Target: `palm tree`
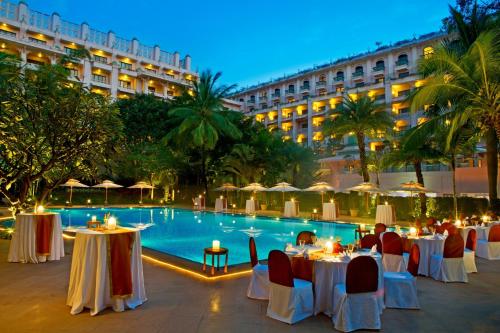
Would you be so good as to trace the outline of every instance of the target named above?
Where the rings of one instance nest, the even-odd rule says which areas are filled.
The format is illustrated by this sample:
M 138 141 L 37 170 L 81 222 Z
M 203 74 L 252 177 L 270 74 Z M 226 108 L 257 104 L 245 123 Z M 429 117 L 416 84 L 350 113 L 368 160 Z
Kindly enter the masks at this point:
M 418 89 L 412 99 L 411 110 L 417 110 L 427 105 L 445 106 L 450 104 L 454 106 L 449 115 L 451 119 L 450 127 L 446 141 L 446 146 L 450 148 L 454 135 L 466 124 L 471 124 L 479 130 L 481 136 L 486 142 L 486 154 L 488 174 L 490 206 L 495 209 L 499 209 L 500 204 L 497 191 L 498 171 L 498 145 L 500 134 L 500 112 L 498 75 L 500 68 L 498 30 L 481 34 L 465 54 L 460 56 L 450 48 L 438 47 L 432 58 L 422 59 L 419 65 L 419 71 L 427 83 Z
M 222 101 L 235 86 L 217 85 L 217 81 L 221 76 L 221 72 L 218 72 L 214 75 L 208 70 L 202 73 L 198 82 L 194 82 L 192 91 L 187 90 L 183 94 L 174 101 L 174 107 L 169 111 L 169 115 L 175 124 L 175 128 L 166 135 L 165 140 L 169 142 L 173 141 L 178 145 L 185 147 L 187 145 L 194 149 L 198 150 L 200 154 L 201 165 L 200 176 L 206 193 L 208 193 L 207 161 L 209 152 L 215 148 L 221 137 L 225 137 L 233 139 L 239 139 L 242 135 L 239 129 L 232 121 L 234 112 L 224 107 Z
M 376 101 L 365 94 L 361 94 L 357 98 L 348 94 L 344 99 L 341 107 L 332 112 L 331 118 L 326 120 L 323 124 L 323 130 L 325 135 L 329 136 L 333 135 L 339 137 L 351 133 L 355 135 L 357 139 L 362 177 L 364 182 L 370 182 L 366 153 L 365 142 L 366 137 L 375 137 L 378 131 L 387 132 L 393 125 L 393 121 L 391 115 L 385 111 L 385 106 L 376 102 Z

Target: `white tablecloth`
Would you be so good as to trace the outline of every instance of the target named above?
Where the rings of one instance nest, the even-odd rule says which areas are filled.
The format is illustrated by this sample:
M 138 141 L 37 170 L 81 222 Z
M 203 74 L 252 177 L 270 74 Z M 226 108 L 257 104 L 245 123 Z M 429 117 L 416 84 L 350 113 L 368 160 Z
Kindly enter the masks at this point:
M 204 203 L 204 202 L 201 197 L 197 197 L 195 198 L 194 199 L 194 204 L 196 208 L 201 209 L 205 208 Z
M 36 225 L 35 216 L 38 214 L 26 214 L 18 214 L 14 225 L 14 231 L 10 244 L 8 258 L 8 262 L 36 263 L 48 261 L 59 260 L 64 256 L 64 244 L 62 234 L 62 225 L 60 215 L 55 213 L 43 213 L 47 215 L 54 215 L 53 229 L 52 233 L 50 255 L 46 256 L 39 256 L 36 252 Z
M 255 200 L 251 199 L 247 199 L 246 202 L 246 206 L 245 210 L 246 214 L 254 214 L 255 212 Z
M 323 208 L 322 206 L 323 212 L 323 220 L 337 220 L 336 207 L 335 203 L 323 203 Z
M 295 201 L 285 201 L 284 212 L 284 216 L 287 217 L 296 217 L 298 212 L 297 209 L 297 205 Z
M 78 314 L 85 308 L 90 308 L 90 315 L 95 315 L 107 307 L 112 307 L 114 311 L 121 312 L 127 307 L 132 309 L 140 305 L 147 300 L 144 284 L 143 271 L 141 253 L 142 254 L 140 233 L 138 229 L 128 228 L 135 233 L 135 239 L 132 250 L 131 257 L 132 280 L 133 292 L 131 296 L 127 297 L 112 297 L 108 267 L 108 244 L 105 233 L 85 229 L 77 231 L 74 244 L 70 277 L 67 301 L 67 305 L 71 307 L 71 314 Z
M 333 293 L 336 284 L 345 283 L 346 278 L 347 266 L 351 259 L 332 258 L 330 259 L 326 259 L 316 260 L 314 263 L 314 285 L 315 295 L 314 314 L 316 315 L 322 312 L 331 317 L 333 313 Z M 380 306 L 383 306 L 383 286 L 384 282 L 383 275 L 382 257 L 378 254 L 372 256 L 376 261 L 379 269 L 378 272 L 378 290 L 377 292 Z M 370 255 L 369 252 L 364 253 L 353 253 L 353 258 L 360 255 Z
M 224 205 L 226 199 L 216 198 L 215 205 L 215 211 L 217 212 L 221 212 L 228 208 Z
M 385 205 L 377 205 L 376 214 L 376 223 L 381 223 L 385 224 L 389 226 L 395 223 L 393 215 L 393 210 L 392 205 L 387 205 L 383 204 Z
M 429 276 L 430 266 L 430 259 L 433 254 L 443 254 L 444 250 L 444 245 L 445 239 L 432 239 L 432 235 L 428 237 L 425 237 L 413 239 L 412 238 L 413 242 L 419 246 L 420 254 L 420 259 L 418 272 L 420 275 Z

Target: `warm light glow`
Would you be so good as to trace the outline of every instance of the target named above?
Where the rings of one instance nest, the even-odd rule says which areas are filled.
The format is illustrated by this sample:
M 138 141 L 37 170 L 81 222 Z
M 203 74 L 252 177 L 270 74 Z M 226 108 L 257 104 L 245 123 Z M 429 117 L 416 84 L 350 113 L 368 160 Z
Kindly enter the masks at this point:
M 37 56 L 40 58 L 43 56 L 41 52 L 39 52 Z
M 460 227 L 462 224 L 461 220 L 459 219 L 458 218 L 455 222 L 455 226 Z
M 36 208 L 36 213 L 40 214 L 44 213 L 45 209 L 44 206 L 40 205 Z
M 487 222 L 489 221 L 489 217 L 487 215 L 483 215 L 482 217 L 482 221 L 486 223 Z
M 114 217 L 112 216 L 108 218 L 107 223 L 107 228 L 110 230 L 112 230 L 116 229 L 117 225 L 117 219 Z
M 220 197 L 220 199 L 223 199 L 224 198 L 222 194 Z
M 1 46 L 2 49 L 6 48 L 6 47 L 5 43 L 2 43 Z
M 335 201 L 332 199 L 330 199 L 330 203 L 333 203 Z
M 365 230 L 366 226 L 365 224 L 360 224 L 360 230 Z
M 313 210 L 314 215 L 315 214 L 317 213 L 317 209 L 315 207 Z
M 388 205 L 388 201 L 385 201 L 385 205 Z
M 296 201 L 295 200 L 294 198 L 291 198 L 291 201 L 292 203 Z
M 97 220 L 97 218 L 94 214 L 91 218 L 92 223 L 93 222 L 96 222 Z
M 326 253 L 328 254 L 332 254 L 333 252 L 333 242 L 331 241 L 327 241 L 326 244 Z
M 212 243 L 212 249 L 214 250 L 218 250 L 216 251 L 220 250 L 220 241 L 218 240 L 213 240 Z
M 198 197 L 201 198 L 202 198 L 202 197 L 201 193 Z
M 417 229 L 415 227 L 411 227 L 410 230 L 410 235 L 412 236 L 416 236 L 417 234 Z

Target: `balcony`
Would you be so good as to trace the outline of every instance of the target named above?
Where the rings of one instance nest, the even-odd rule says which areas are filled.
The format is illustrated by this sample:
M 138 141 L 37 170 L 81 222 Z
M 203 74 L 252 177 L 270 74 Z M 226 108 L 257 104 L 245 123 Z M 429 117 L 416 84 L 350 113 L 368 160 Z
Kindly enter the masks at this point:
M 352 73 L 352 79 L 355 81 L 359 81 L 363 80 L 364 74 L 364 72 L 362 71 L 356 71 Z
M 106 57 L 95 55 L 93 55 L 93 58 L 94 62 L 98 63 L 107 64 L 108 64 L 108 59 Z
M 249 99 L 245 102 L 250 105 L 254 105 L 255 103 L 255 99 Z
M 385 70 L 385 66 L 383 65 L 379 65 L 374 67 L 373 67 L 372 71 L 374 76 L 379 76 L 384 74 Z
M 320 106 L 316 109 L 316 113 L 321 113 L 326 112 L 327 108 L 326 110 L 326 105 L 322 105 L 324 106 Z
M 279 99 L 281 98 L 281 94 L 280 93 L 276 93 L 276 92 L 271 95 L 273 100 Z
M 29 41 L 34 44 L 46 46 L 47 45 L 47 41 L 38 39 L 37 38 L 29 37 Z
M 321 88 L 326 87 L 327 83 L 326 81 L 317 81 L 316 84 L 316 88 Z
M 16 33 L 14 32 L 9 31 L 1 29 L 0 30 L 0 36 L 5 36 L 16 39 Z
M 334 79 L 335 84 L 340 84 L 344 82 L 344 76 L 336 76 Z
M 397 60 L 395 64 L 396 66 L 395 68 L 397 71 L 402 70 L 408 69 L 409 62 L 408 59 L 402 58 L 404 59 L 401 59 Z
M 310 88 L 310 86 L 308 85 L 304 85 L 300 86 L 300 91 L 303 92 L 308 92 Z
M 108 85 L 108 78 L 105 76 L 96 74 L 92 74 L 92 82 L 95 83 L 106 85 Z
M 121 88 L 128 89 L 132 89 L 132 85 L 131 82 L 122 80 L 120 80 L 119 83 L 119 87 Z
M 288 89 L 286 90 L 285 91 L 285 95 L 287 96 L 291 96 L 295 94 L 295 89 Z

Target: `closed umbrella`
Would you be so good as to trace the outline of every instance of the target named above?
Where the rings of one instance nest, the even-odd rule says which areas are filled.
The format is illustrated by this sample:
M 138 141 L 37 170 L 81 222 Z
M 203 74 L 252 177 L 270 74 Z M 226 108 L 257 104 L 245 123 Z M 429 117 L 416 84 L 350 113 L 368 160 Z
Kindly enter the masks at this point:
M 69 187 L 70 188 L 70 192 L 69 203 L 70 205 L 72 202 L 72 191 L 73 187 L 84 188 L 90 187 L 89 186 L 82 183 L 75 179 L 69 179 L 67 182 L 59 186 Z
M 108 189 L 111 188 L 120 188 L 124 186 L 120 185 L 119 185 L 110 180 L 106 180 L 101 183 L 93 186 L 95 188 L 105 188 L 105 205 L 107 205 L 108 201 L 107 202 L 108 196 Z
M 284 205 L 285 197 L 284 198 L 285 192 L 296 192 L 301 191 L 301 190 L 292 186 L 288 183 L 284 182 L 281 182 L 268 189 L 267 190 L 267 191 L 272 192 L 282 192 L 283 205 Z
M 141 182 L 137 182 L 136 184 L 129 187 L 127 188 L 134 189 L 140 189 L 140 199 L 139 204 L 143 205 L 142 204 L 143 193 L 143 189 L 154 189 L 155 187 L 143 181 L 139 181 Z
M 315 192 L 319 192 L 321 195 L 322 203 L 323 205 L 324 199 L 324 194 L 325 192 L 334 191 L 334 188 L 331 186 L 326 182 L 319 182 L 315 183 L 311 186 L 305 189 L 302 190 L 304 191 Z

